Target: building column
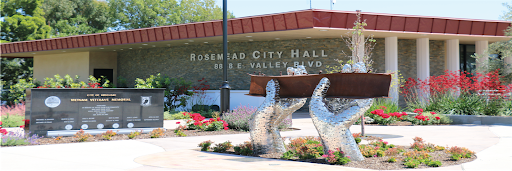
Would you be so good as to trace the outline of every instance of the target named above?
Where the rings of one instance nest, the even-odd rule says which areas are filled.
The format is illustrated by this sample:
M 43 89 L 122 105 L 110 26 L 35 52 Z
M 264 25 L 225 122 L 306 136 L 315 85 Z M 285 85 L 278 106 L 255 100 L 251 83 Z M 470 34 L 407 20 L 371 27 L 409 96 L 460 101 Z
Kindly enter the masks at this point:
M 504 62 L 506 66 L 505 68 L 507 69 L 505 71 L 508 73 L 512 73 L 512 58 L 510 55 L 509 57 L 505 57 L 504 60 Z
M 478 72 L 478 68 L 480 68 L 487 64 L 488 57 L 489 56 L 484 54 L 485 52 L 488 48 L 488 41 L 486 40 L 484 41 L 476 41 L 475 44 L 475 50 L 476 54 L 482 55 L 486 55 L 478 59 L 477 60 L 476 64 L 477 70 Z
M 396 84 L 400 83 L 398 81 L 398 54 L 397 37 L 386 37 L 385 40 L 385 72 L 389 72 L 394 73 L 392 83 L 393 86 L 390 89 L 390 97 L 391 95 L 393 101 L 397 103 L 399 99 L 398 92 L 399 85 Z
M 427 38 L 418 38 L 420 39 L 416 39 L 416 46 L 417 66 L 417 78 L 423 80 L 427 79 L 430 75 L 429 64 L 429 39 Z
M 416 40 L 416 46 L 417 66 L 417 78 L 421 80 L 425 80 L 429 78 L 430 74 L 429 63 L 429 38 L 419 38 L 417 39 Z M 420 101 L 425 102 L 428 98 L 430 94 L 428 92 L 418 91 L 422 93 L 418 94 L 419 98 L 421 98 Z M 428 91 L 429 89 L 430 88 L 426 87 Z
M 460 62 L 459 39 L 453 39 L 449 40 L 446 40 L 446 48 L 447 54 L 446 58 L 447 70 L 454 72 L 458 75 L 459 73 L 460 75 Z

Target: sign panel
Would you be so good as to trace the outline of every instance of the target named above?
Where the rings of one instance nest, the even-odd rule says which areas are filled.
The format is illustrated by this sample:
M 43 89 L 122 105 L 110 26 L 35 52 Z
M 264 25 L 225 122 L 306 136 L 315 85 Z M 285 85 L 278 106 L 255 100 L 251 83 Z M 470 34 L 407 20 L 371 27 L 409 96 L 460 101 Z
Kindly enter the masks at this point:
M 29 131 L 40 136 L 46 136 L 48 131 L 65 130 L 77 130 L 135 128 L 142 128 L 163 127 L 164 89 L 118 89 L 114 88 L 94 89 L 73 89 L 69 88 L 49 89 L 27 89 L 26 116 L 26 126 Z

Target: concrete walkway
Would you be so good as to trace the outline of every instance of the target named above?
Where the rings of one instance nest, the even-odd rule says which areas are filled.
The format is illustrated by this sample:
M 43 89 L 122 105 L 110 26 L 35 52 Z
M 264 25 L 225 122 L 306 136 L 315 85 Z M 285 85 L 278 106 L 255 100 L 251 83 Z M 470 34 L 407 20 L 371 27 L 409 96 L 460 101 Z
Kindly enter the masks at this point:
M 249 134 L 169 138 L 99 142 L 19 147 L 0 148 L 0 171 L 39 170 L 122 170 L 144 171 L 185 170 L 366 170 L 356 168 L 299 162 L 288 161 L 222 154 L 198 151 L 197 144 L 208 139 L 217 143 L 228 141 L 238 144 L 249 140 Z M 461 146 L 477 152 L 477 160 L 465 164 L 445 167 L 424 169 L 437 171 L 446 170 L 512 170 L 512 126 L 451 125 L 449 126 L 365 126 L 366 134 L 383 136 L 385 141 L 398 145 L 410 145 L 415 136 L 421 137 L 427 142 L 445 146 Z M 302 129 L 298 131 L 281 132 L 282 137 L 319 136 L 307 113 L 294 113 L 293 127 Z M 353 133 L 361 132 L 361 127 L 356 125 L 350 128 Z

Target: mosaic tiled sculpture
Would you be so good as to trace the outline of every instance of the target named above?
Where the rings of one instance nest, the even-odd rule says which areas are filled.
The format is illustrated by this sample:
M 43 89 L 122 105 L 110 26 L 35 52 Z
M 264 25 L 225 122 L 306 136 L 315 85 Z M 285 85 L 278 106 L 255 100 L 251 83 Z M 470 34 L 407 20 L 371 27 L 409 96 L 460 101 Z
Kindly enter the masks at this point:
M 250 133 L 253 146 L 253 154 L 259 154 L 282 153 L 287 152 L 280 134 L 278 127 L 282 121 L 304 105 L 306 101 L 306 98 L 279 98 L 279 82 L 276 80 L 272 80 L 267 83 L 266 90 L 266 96 L 263 103 L 252 116 L 250 126 Z M 290 67 L 287 69 L 288 75 L 302 75 L 307 73 L 303 66 L 299 66 L 297 69 Z
M 323 78 L 317 86 L 313 93 L 310 104 L 310 115 L 322 141 L 324 148 L 324 153 L 326 153 L 330 150 L 335 151 L 337 147 L 344 152 L 346 156 L 351 156 L 351 160 L 358 161 L 362 161 L 364 159 L 349 129 L 364 113 L 371 105 L 374 99 L 356 99 L 358 100 L 350 99 L 334 98 L 328 99 L 324 98 L 330 84 L 329 79 Z M 347 64 L 344 66 L 342 72 L 351 72 L 366 73 L 366 69 L 363 63 L 358 63 L 351 66 Z

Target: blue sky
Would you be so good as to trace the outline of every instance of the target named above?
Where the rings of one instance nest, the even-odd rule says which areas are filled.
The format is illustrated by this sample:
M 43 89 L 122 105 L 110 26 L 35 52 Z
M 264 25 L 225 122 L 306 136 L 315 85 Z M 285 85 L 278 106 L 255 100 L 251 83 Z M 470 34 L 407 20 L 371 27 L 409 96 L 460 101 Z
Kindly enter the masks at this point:
M 361 10 L 367 12 L 414 15 L 448 17 L 477 19 L 499 20 L 501 15 L 508 9 L 501 4 L 507 2 L 512 4 L 512 1 L 494 0 L 481 0 L 477 1 L 467 0 L 395 0 L 391 1 L 377 0 L 337 0 L 333 6 L 333 10 L 339 10 L 350 11 Z M 310 0 L 228 0 L 228 10 L 232 11 L 236 17 L 240 17 L 291 11 L 306 9 L 310 9 Z M 312 8 L 317 9 L 330 9 L 330 0 L 311 0 Z M 217 5 L 222 6 L 222 0 L 216 0 Z

